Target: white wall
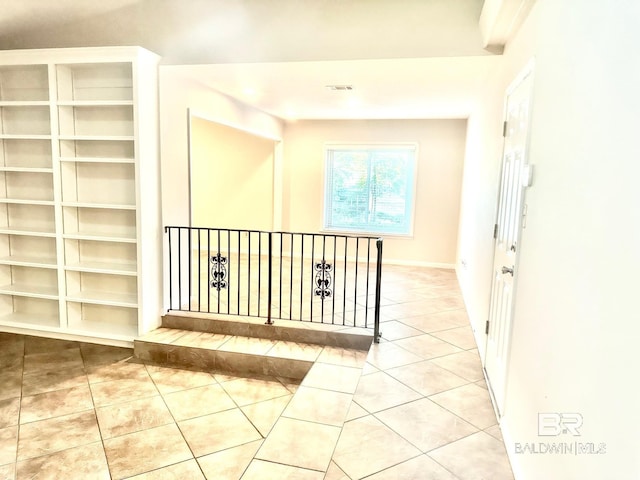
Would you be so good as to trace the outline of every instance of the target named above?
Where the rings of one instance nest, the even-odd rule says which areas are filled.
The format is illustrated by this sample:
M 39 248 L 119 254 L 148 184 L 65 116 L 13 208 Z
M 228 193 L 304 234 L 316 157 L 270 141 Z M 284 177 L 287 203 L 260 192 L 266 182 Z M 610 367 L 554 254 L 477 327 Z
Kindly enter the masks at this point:
M 239 130 L 192 116 L 191 127 L 191 217 L 193 226 L 219 228 L 273 230 L 273 225 L 274 173 L 274 141 L 255 136 Z
M 486 320 L 492 248 L 490 237 L 496 198 L 501 139 L 499 129 L 504 89 L 530 56 L 536 56 L 530 159 L 536 168 L 533 186 L 527 191 L 528 217 L 522 240 L 505 409 L 502 426 L 517 480 L 559 479 L 563 480 L 640 479 L 640 389 L 637 371 L 640 364 L 636 351 L 640 335 L 640 318 L 636 300 L 639 284 L 636 273 L 640 270 L 640 196 L 637 181 L 640 176 L 640 143 L 636 140 L 640 117 L 640 70 L 636 52 L 640 41 L 640 3 L 633 1 L 604 2 L 593 0 L 538 0 L 516 39 L 505 50 L 504 67 L 487 93 L 487 104 L 470 119 L 466 160 L 459 257 L 467 261 L 468 269 L 459 268 L 460 279 L 473 322 L 478 326 Z M 538 437 L 537 414 L 546 412 L 579 412 L 583 417 L 582 436 Z M 515 454 L 515 444 L 573 442 L 606 444 L 605 455 Z M 483 332 L 476 332 L 481 345 L 485 342 Z
M 278 139 L 282 137 L 283 125 L 280 120 L 261 111 L 247 106 L 207 87 L 205 83 L 183 78 L 180 74 L 180 67 L 160 66 L 160 121 L 161 143 L 163 219 L 164 225 L 189 225 L 189 197 L 188 114 L 189 110 L 195 115 L 205 119 L 244 130 L 267 138 Z
M 285 130 L 284 149 L 284 168 L 283 223 L 285 230 L 315 232 L 322 230 L 323 214 L 324 163 L 324 147 L 326 142 L 363 143 L 417 142 L 419 150 L 417 172 L 416 201 L 413 238 L 389 237 L 384 238 L 384 257 L 387 262 L 419 263 L 440 266 L 450 266 L 455 264 L 462 175 L 466 129 L 466 120 L 335 120 L 331 121 L 302 121 L 287 123 Z

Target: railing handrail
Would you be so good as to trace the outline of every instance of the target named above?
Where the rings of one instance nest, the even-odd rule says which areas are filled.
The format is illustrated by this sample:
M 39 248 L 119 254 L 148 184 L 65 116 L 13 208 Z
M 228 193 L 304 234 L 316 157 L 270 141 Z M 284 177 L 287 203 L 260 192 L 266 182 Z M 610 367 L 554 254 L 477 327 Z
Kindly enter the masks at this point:
M 337 310 L 342 316 L 342 324 L 346 325 L 346 313 L 353 314 L 353 326 L 358 326 L 358 309 L 363 307 L 358 304 L 359 292 L 358 264 L 365 263 L 366 270 L 364 312 L 364 328 L 370 328 L 367 320 L 369 313 L 371 258 L 371 243 L 375 241 L 377 253 L 375 257 L 374 340 L 379 342 L 380 306 L 383 238 L 374 236 L 349 234 L 342 232 L 302 232 L 270 231 L 246 228 L 227 228 L 180 226 L 173 225 L 163 227 L 168 236 L 169 282 L 169 310 L 174 310 L 173 286 L 175 281 L 172 268 L 177 257 L 177 270 L 178 310 L 184 310 L 233 315 L 243 315 L 240 300 L 246 280 L 246 315 L 265 318 L 261 313 L 260 298 L 263 291 L 262 285 L 267 284 L 267 324 L 272 324 L 272 308 L 279 308 L 276 318 L 303 321 L 304 295 L 309 301 L 309 321 L 314 322 L 314 298 L 320 297 L 320 323 L 325 323 L 325 300 L 332 297 L 331 305 L 327 306 L 327 315 L 331 315 L 331 324 L 335 321 L 336 309 L 335 295 L 338 283 L 338 265 L 342 265 L 342 310 Z M 252 248 L 258 235 L 257 285 L 257 315 L 252 315 L 251 298 L 255 291 L 251 289 L 252 267 Z M 288 261 L 290 271 L 289 286 L 289 317 L 282 317 L 283 285 L 283 267 Z M 207 251 L 206 269 L 207 279 L 207 310 L 201 310 L 202 251 Z M 237 290 L 237 308 L 235 313 L 231 313 L 231 280 L 227 278 L 227 266 L 231 272 L 233 255 L 237 278 L 233 288 Z M 296 291 L 299 296 L 299 318 L 293 318 L 294 264 L 299 267 L 300 287 Z M 192 310 L 192 293 L 193 279 L 192 264 L 198 276 L 197 310 Z M 353 289 L 347 292 L 347 267 L 353 263 Z M 183 281 L 186 276 L 188 283 L 188 308 L 183 308 Z M 274 282 L 280 293 L 278 306 L 272 304 L 272 293 Z M 212 286 L 217 292 L 217 312 L 211 312 Z M 274 281 L 273 263 L 274 257 L 279 264 L 279 284 Z M 221 288 L 226 290 L 227 312 L 220 311 L 222 295 Z M 268 256 L 267 266 L 267 280 L 262 284 L 264 265 L 260 258 Z M 247 254 L 246 271 L 241 279 L 241 258 Z M 353 293 L 353 312 L 347 309 L 347 297 Z M 197 267 L 194 263 L 192 248 L 198 248 Z M 172 243 L 172 234 L 177 230 L 177 249 Z M 297 242 L 296 238 L 300 239 L 300 252 L 294 256 Z M 279 253 L 274 251 L 274 239 L 279 241 Z M 305 271 L 305 263 L 310 257 L 311 265 Z M 310 278 L 311 283 L 304 287 L 304 278 Z M 269 241 L 266 253 L 263 248 L 265 239 Z M 311 247 L 311 252 L 305 252 L 305 244 Z M 289 253 L 283 250 L 285 244 L 289 245 Z M 352 244 L 351 258 L 347 255 Z M 185 255 L 183 243 L 188 245 Z M 205 242 L 201 239 L 206 233 Z M 243 252 L 243 244 L 247 251 Z

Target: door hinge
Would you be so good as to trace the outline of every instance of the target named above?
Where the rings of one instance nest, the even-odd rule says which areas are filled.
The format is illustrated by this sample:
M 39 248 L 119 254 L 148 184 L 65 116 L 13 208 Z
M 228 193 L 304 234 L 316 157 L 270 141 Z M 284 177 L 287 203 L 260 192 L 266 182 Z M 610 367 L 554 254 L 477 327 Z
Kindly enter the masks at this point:
M 493 238 L 496 239 L 497 239 L 498 231 L 498 225 L 497 223 L 495 224 L 494 225 Z
M 503 124 L 503 133 L 502 131 L 503 137 L 505 137 L 507 136 L 507 121 L 504 121 Z
M 488 336 L 489 331 L 489 327 L 490 323 L 488 319 L 486 322 L 485 329 L 485 334 L 487 334 Z

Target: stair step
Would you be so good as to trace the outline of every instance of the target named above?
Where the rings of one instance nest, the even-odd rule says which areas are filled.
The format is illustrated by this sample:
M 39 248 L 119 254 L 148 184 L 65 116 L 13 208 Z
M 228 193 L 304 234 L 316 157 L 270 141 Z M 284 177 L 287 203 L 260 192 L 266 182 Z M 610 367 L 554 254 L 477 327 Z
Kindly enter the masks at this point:
M 340 325 L 284 320 L 276 320 L 273 325 L 266 325 L 265 320 L 261 318 L 184 312 L 175 311 L 162 317 L 162 327 L 220 334 L 314 344 L 361 350 L 369 350 L 373 340 L 373 330 Z
M 141 360 L 163 365 L 236 374 L 266 375 L 302 379 L 323 350 L 323 346 L 316 344 L 215 333 L 161 327 L 134 341 L 134 355 Z

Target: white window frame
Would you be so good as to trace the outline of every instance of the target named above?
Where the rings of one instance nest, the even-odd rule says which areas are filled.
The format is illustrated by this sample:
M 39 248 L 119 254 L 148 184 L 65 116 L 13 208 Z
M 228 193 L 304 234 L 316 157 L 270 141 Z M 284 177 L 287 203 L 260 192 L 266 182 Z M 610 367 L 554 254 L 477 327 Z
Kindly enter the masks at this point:
M 414 142 L 380 143 L 353 143 L 329 142 L 324 145 L 323 173 L 324 179 L 322 193 L 323 216 L 321 232 L 391 237 L 412 238 L 414 233 L 414 224 L 416 205 L 419 155 L 418 143 Z M 408 227 L 406 233 L 377 231 L 374 229 L 353 229 L 337 226 L 338 227 L 329 226 L 327 217 L 328 209 L 327 202 L 330 200 L 326 197 L 329 191 L 329 184 L 328 165 L 330 152 L 337 150 L 368 150 L 381 149 L 393 149 L 413 151 L 413 180 L 411 196 L 409 204 L 409 211 L 407 215 Z

